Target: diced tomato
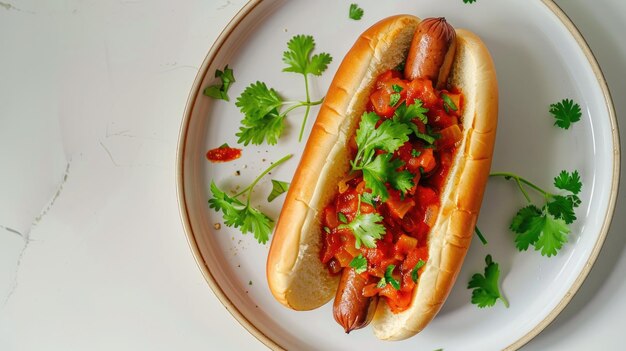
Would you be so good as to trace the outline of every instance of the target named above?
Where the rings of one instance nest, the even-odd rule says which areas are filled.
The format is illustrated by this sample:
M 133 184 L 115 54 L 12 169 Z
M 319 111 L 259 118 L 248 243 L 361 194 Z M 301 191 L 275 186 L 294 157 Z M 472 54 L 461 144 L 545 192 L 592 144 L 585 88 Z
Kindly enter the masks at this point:
M 433 227 L 436 221 L 438 213 L 439 207 L 437 204 L 431 204 L 426 207 L 426 209 L 424 219 L 424 223 L 428 225 L 431 229 Z
M 389 298 L 387 302 L 392 312 L 397 313 L 406 310 L 410 304 L 412 299 L 412 294 L 407 292 L 398 291 L 394 299 Z
M 332 233 L 327 233 L 324 237 L 324 245 L 321 251 L 321 262 L 325 264 L 329 262 L 341 248 L 343 244 L 343 242 L 338 234 L 334 232 L 330 232 Z
M 437 164 L 434 155 L 433 149 L 431 148 L 425 148 L 427 149 L 423 149 L 418 157 L 418 161 L 419 167 L 420 167 L 424 170 L 423 171 L 427 173 L 431 171 L 435 168 Z
M 332 230 L 332 229 L 336 228 L 339 224 L 339 222 L 337 218 L 337 213 L 335 207 L 331 204 L 324 209 L 324 225 L 330 229 Z
M 418 200 L 418 203 L 424 208 L 430 204 L 434 203 L 438 203 L 438 196 L 434 190 L 428 187 L 418 186 L 418 188 L 416 191 L 416 196 Z
M 428 257 L 428 246 L 419 246 L 412 250 L 408 253 L 406 258 L 402 264 L 401 269 L 402 271 L 411 270 L 416 266 L 420 259 L 425 262 L 427 261 Z
M 338 195 L 336 203 L 336 208 L 337 212 L 343 213 L 350 222 L 355 216 L 358 209 L 358 196 L 354 190 L 348 190 Z
M 377 286 L 376 282 L 365 286 L 364 287 L 362 292 L 364 297 L 372 297 L 378 294 L 380 290 Z
M 393 106 L 390 106 L 390 94 L 383 90 L 376 90 L 370 97 L 370 101 L 373 107 L 375 113 L 382 117 L 389 118 L 393 116 L 395 109 Z
M 395 249 L 396 251 L 406 255 L 408 252 L 416 248 L 418 244 L 418 240 L 405 234 L 402 234 L 398 240 L 395 245 Z
M 382 296 L 386 296 L 389 300 L 393 301 L 397 299 L 398 297 L 398 290 L 395 289 L 392 285 L 388 283 L 382 288 L 380 290 L 379 294 Z
M 406 99 L 407 101 L 407 105 L 413 104 L 415 99 L 420 99 L 425 107 L 430 108 L 437 106 L 440 100 L 436 93 L 430 80 L 422 79 L 415 79 L 409 83 Z
M 335 258 L 332 258 L 327 265 L 328 265 L 330 273 L 334 275 L 337 274 L 339 274 L 342 270 L 343 268 Z
M 438 133 L 442 136 L 436 141 L 437 146 L 441 149 L 453 146 L 462 139 L 463 135 L 461 130 L 458 124 L 454 124 L 445 128 Z
M 452 125 L 458 124 L 458 118 L 455 116 L 448 113 L 442 108 L 433 108 L 429 113 L 430 118 L 429 119 L 429 124 L 439 129 L 443 129 Z
M 354 257 L 344 249 L 340 249 L 335 255 L 335 258 L 338 260 L 339 264 L 343 267 L 348 267 L 350 263 Z
M 415 201 L 411 198 L 407 198 L 403 199 L 400 198 L 399 192 L 395 191 L 390 191 L 390 195 L 386 203 L 389 208 L 391 214 L 397 218 L 403 218 L 408 211 L 415 205 Z

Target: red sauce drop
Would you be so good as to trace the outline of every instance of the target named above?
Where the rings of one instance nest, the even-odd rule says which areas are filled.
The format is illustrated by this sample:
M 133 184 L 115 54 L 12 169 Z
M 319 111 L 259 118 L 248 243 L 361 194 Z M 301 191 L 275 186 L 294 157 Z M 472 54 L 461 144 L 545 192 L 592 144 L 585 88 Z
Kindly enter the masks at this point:
M 223 162 L 227 162 L 232 161 L 241 157 L 242 151 L 241 149 L 228 147 L 229 146 L 224 146 L 209 150 L 206 155 L 206 158 L 210 161 L 214 163 Z

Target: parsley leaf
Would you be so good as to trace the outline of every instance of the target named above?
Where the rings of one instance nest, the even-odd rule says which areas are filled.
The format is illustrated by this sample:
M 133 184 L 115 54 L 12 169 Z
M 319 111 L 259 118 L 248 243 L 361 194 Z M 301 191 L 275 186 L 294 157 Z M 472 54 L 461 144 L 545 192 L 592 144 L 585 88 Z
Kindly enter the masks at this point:
M 361 254 L 357 255 L 359 256 L 354 257 L 350 263 L 349 264 L 350 267 L 354 268 L 356 273 L 360 274 L 366 271 L 367 269 L 367 265 L 368 263 L 366 258 Z
M 400 290 L 400 283 L 392 275 L 394 270 L 396 266 L 392 264 L 388 266 L 387 267 L 385 271 L 384 278 L 387 283 L 391 284 L 394 289 L 399 290 Z
M 350 5 L 349 12 L 349 18 L 355 20 L 360 20 L 362 17 L 364 13 L 363 9 L 362 9 L 356 4 L 354 3 Z
M 463 0 L 463 2 L 467 4 L 468 3 L 473 3 L 477 0 Z
M 265 244 L 269 239 L 274 222 L 270 217 L 257 209 L 252 207 L 250 203 L 250 195 L 254 187 L 263 176 L 270 172 L 274 168 L 288 160 L 293 155 L 287 155 L 274 163 L 258 176 L 251 184 L 235 195 L 230 196 L 222 190 L 212 181 L 210 185 L 211 197 L 208 201 L 209 207 L 218 212 L 222 212 L 225 225 L 230 227 L 239 228 L 243 234 L 252 233 L 259 243 Z M 245 204 L 237 198 L 245 193 L 247 196 L 247 200 Z
M 572 124 L 580 120 L 582 114 L 580 106 L 571 99 L 564 99 L 561 101 L 550 105 L 550 112 L 556 120 L 554 124 L 561 128 L 565 129 L 569 129 Z
M 484 272 L 484 275 L 477 273 L 473 275 L 468 285 L 467 289 L 473 289 L 472 294 L 471 302 L 481 308 L 494 306 L 498 298 L 502 301 L 505 307 L 509 308 L 509 303 L 500 292 L 498 285 L 500 272 L 499 269 L 499 265 L 493 261 L 491 255 L 487 255 L 485 259 L 486 265 Z
M 339 225 L 340 230 L 345 228 L 351 230 L 356 239 L 355 246 L 357 249 L 361 247 L 361 244 L 368 248 L 372 248 L 376 247 L 376 240 L 381 239 L 386 231 L 385 227 L 382 223 L 383 217 L 377 213 L 359 214 L 349 223 Z
M 420 259 L 412 270 L 411 273 L 411 277 L 413 281 L 413 282 L 417 283 L 417 282 L 419 278 L 418 273 L 419 269 L 420 269 L 424 266 L 426 262 L 421 259 Z
M 267 199 L 268 202 L 271 202 L 276 198 L 288 190 L 290 183 L 282 181 L 271 179 L 272 185 L 272 190 L 270 194 Z
M 215 73 L 215 77 L 221 80 L 221 85 L 212 85 L 205 88 L 203 92 L 204 95 L 217 99 L 221 99 L 227 101 L 229 101 L 228 91 L 231 85 L 235 80 L 233 70 L 226 65 L 223 71 L 216 69 Z

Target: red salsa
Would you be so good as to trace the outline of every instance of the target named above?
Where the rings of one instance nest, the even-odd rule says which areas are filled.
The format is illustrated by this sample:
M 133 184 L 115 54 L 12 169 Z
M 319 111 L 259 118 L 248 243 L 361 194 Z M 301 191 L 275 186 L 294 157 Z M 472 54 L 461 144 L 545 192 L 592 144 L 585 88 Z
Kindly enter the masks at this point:
M 412 176 L 412 187 L 403 192 L 395 189 L 387 181 L 386 188 L 389 195 L 383 202 L 379 197 L 368 203 L 361 201 L 364 193 L 373 193 L 364 180 L 362 171 L 352 171 L 338 185 L 338 191 L 334 198 L 325 208 L 321 218 L 323 232 L 320 258 L 332 274 L 338 274 L 346 267 L 350 267 L 355 258 L 361 256 L 367 260 L 367 266 L 361 266 L 362 273 L 371 283 L 365 286 L 362 292 L 365 296 L 383 295 L 392 311 L 399 312 L 408 308 L 424 264 L 428 259 L 428 234 L 436 219 L 440 204 L 440 194 L 455 153 L 457 144 L 462 137 L 460 119 L 463 102 L 462 94 L 458 91 L 435 90 L 430 80 L 418 79 L 411 81 L 402 79 L 401 71 L 390 70 L 380 75 L 377 79 L 375 88 L 366 107 L 367 112 L 375 112 L 380 118 L 377 126 L 387 119 L 393 119 L 397 109 L 419 103 L 426 109 L 427 121 L 415 117 L 408 123 L 414 123 L 417 131 L 428 137 L 418 137 L 417 132 L 410 134 L 409 139 L 395 151 L 389 161 L 400 160 L 398 172 L 408 170 Z M 352 230 L 343 224 L 352 222 L 357 215 L 375 213 L 381 216 L 385 232 L 373 247 L 358 245 Z M 357 154 L 357 143 L 354 135 L 348 145 L 353 159 Z M 386 152 L 382 150 L 375 150 L 378 155 Z
M 237 148 L 232 148 L 224 145 L 217 148 L 209 150 L 206 154 L 206 158 L 210 161 L 214 163 L 221 162 L 225 162 L 232 161 L 241 157 L 242 150 Z

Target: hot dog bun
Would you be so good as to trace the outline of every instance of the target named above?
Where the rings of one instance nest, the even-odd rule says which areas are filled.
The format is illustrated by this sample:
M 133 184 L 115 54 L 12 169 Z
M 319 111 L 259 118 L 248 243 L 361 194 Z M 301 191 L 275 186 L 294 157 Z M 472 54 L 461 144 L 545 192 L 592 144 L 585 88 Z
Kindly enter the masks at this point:
M 340 276 L 331 276 L 320 258 L 322 228 L 319 214 L 335 194 L 338 181 L 349 171 L 348 137 L 353 134 L 379 74 L 395 67 L 404 60 L 416 28 L 420 20 L 411 15 L 400 15 L 383 19 L 364 32 L 344 58 L 332 82 L 313 128 L 293 179 L 278 221 L 268 256 L 267 275 L 270 290 L 280 303 L 297 310 L 307 310 L 319 307 L 334 297 Z M 449 293 L 459 272 L 473 234 L 490 168 L 497 122 L 497 83 L 494 65 L 486 48 L 477 36 L 465 30 L 457 30 L 457 47 L 449 83 L 462 91 L 465 99 L 462 120 L 464 137 L 457 149 L 455 159 L 442 193 L 440 211 L 428 237 L 429 256 L 409 309 L 396 314 L 392 313 L 385 303 L 380 303 L 372 324 L 376 336 L 381 339 L 398 340 L 412 336 L 423 329 L 438 312 Z

